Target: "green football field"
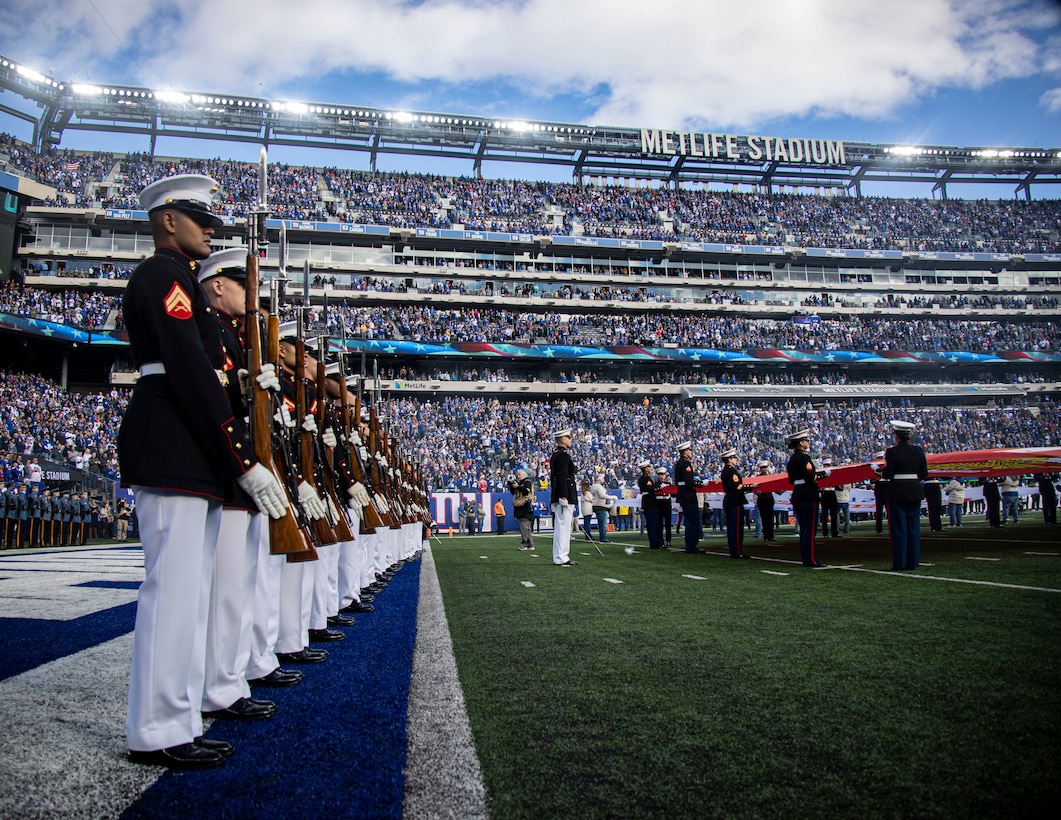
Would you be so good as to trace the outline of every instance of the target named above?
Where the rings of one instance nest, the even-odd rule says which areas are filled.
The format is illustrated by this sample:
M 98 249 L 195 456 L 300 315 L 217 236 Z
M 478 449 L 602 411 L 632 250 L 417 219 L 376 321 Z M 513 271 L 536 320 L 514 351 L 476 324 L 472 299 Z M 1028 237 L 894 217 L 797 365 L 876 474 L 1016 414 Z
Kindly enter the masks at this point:
M 616 533 L 599 550 L 576 534 L 571 546 L 577 568 L 551 565 L 551 533 L 538 534 L 535 552 L 520 552 L 516 535 L 443 536 L 433 541 L 433 551 L 478 754 L 493 817 L 1033 817 L 1055 812 L 1061 788 L 1061 531 L 1026 518 L 1019 524 L 992 531 L 977 520 L 960 529 L 923 535 L 921 569 L 894 574 L 887 540 L 863 522 L 846 537 L 818 542 L 825 569 L 802 568 L 792 528 L 784 528 L 779 546 L 746 539 L 750 560 L 731 560 L 719 535 L 705 537 L 706 555 L 648 550 L 644 536 Z

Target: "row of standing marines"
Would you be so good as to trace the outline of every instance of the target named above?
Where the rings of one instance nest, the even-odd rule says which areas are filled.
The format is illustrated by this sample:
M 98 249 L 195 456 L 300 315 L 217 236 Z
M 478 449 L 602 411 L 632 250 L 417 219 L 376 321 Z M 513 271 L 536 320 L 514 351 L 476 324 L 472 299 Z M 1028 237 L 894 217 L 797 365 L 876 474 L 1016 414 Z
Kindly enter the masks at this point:
M 8 487 L 0 492 L 0 548 L 9 548 L 41 546 L 45 547 L 75 545 L 85 545 L 96 510 L 87 493 L 53 492 L 49 489 L 39 490 L 35 484 Z
M 910 441 L 914 423 L 894 419 L 890 422 L 895 443 L 883 453 L 884 466 L 873 463 L 889 493 L 887 499 L 893 570 L 915 569 L 920 563 L 920 506 L 924 497 L 923 482 L 928 478 L 927 461 L 924 451 Z M 832 473 L 828 465 L 819 469 L 809 455 L 810 429 L 801 429 L 785 437 L 791 453 L 786 466 L 793 511 L 798 526 L 801 563 L 804 567 L 823 568 L 815 550 L 821 498 L 819 481 Z M 575 468 L 569 453 L 573 429 L 565 428 L 554 432 L 556 448 L 550 460 L 551 505 L 554 518 L 553 563 L 559 566 L 576 566 L 570 558 L 570 540 L 578 503 Z M 676 447 L 678 458 L 674 466 L 675 499 L 680 506 L 685 527 L 685 553 L 701 553 L 702 526 L 698 493 L 706 482 L 693 464 L 693 443 L 687 440 Z M 747 503 L 746 486 L 738 467 L 738 451 L 732 447 L 719 455 L 723 465 L 720 475 L 729 557 L 747 558 L 743 548 L 744 528 L 742 518 Z M 669 516 L 671 493 L 663 491 L 666 469 L 654 471 L 650 459 L 639 461 L 638 488 L 650 549 L 664 549 L 661 506 Z M 773 493 L 758 491 L 756 502 L 763 522 L 773 522 Z M 756 465 L 762 475 L 768 474 L 771 465 L 763 460 Z M 765 527 L 765 541 L 773 541 L 772 523 Z
M 158 180 L 141 191 L 140 200 L 149 217 L 156 252 L 133 271 L 122 307 L 134 362 L 140 373 L 118 435 L 118 452 L 123 484 L 135 495 L 146 574 L 138 594 L 126 727 L 130 760 L 180 769 L 211 768 L 235 751 L 229 742 L 203 738 L 203 719 L 264 720 L 276 713 L 275 703 L 253 697 L 251 687 L 298 686 L 304 675 L 290 666 L 323 663 L 329 652 L 310 644 L 342 640 L 356 613 L 373 611 L 372 599 L 403 564 L 417 557 L 429 515 L 421 476 L 400 454 L 378 419 L 347 386 L 341 365 L 318 362 L 293 327 L 281 332 L 277 318 L 260 314 L 257 269 L 258 232 L 264 228 L 266 180 L 263 150 L 259 208 L 249 220 L 248 247 L 210 252 L 213 233 L 222 224 L 211 208 L 218 183 L 206 176 L 182 175 Z

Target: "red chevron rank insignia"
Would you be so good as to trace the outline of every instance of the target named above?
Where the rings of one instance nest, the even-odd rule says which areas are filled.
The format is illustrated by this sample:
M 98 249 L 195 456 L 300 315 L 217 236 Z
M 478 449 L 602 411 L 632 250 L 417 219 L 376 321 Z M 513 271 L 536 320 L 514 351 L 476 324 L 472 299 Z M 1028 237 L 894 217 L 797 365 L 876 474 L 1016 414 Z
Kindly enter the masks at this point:
M 175 282 L 164 300 L 164 304 L 165 312 L 172 317 L 181 320 L 185 320 L 192 317 L 192 302 L 190 297 L 180 284 Z

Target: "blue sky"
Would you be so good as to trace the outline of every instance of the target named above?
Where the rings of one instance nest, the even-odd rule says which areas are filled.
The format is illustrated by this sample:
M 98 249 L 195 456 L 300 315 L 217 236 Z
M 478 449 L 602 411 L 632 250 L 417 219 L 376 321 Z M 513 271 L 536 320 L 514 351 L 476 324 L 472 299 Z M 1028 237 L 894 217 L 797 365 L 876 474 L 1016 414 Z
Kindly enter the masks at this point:
M 1061 147 L 1061 12 L 1055 0 L 704 0 L 417 0 L 11 0 L 5 0 L 0 25 L 0 53 L 66 82 L 125 83 L 160 89 L 258 95 L 277 100 L 300 100 L 521 119 L 817 138 L 971 146 Z M 158 146 L 158 152 L 254 159 L 256 149 L 205 142 Z M 464 166 L 416 167 L 406 158 L 381 159 L 380 167 L 468 174 Z M 335 153 L 286 155 L 278 148 L 274 160 L 337 165 Z M 146 150 L 143 139 L 107 145 L 118 150 Z M 0 116 L 0 129 L 19 133 L 18 121 Z M 91 147 L 88 136 L 70 135 L 70 147 Z M 489 177 L 516 174 L 487 166 Z M 1012 193 L 993 185 L 995 197 Z

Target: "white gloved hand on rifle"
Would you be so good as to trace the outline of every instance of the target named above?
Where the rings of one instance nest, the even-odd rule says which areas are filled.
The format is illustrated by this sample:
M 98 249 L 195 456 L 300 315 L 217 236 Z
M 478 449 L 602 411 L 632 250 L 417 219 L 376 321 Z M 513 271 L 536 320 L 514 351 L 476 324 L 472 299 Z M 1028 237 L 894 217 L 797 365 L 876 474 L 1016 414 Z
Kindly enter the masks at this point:
M 286 405 L 281 404 L 281 405 L 277 413 L 273 417 L 276 422 L 286 429 L 290 429 L 295 427 L 295 422 L 291 416 L 289 411 Z
M 307 482 L 303 480 L 298 485 L 298 496 L 300 504 L 308 517 L 313 520 L 318 520 L 324 518 L 327 513 L 327 509 L 314 488 Z
M 349 488 L 348 493 L 355 502 L 362 507 L 370 505 L 372 501 L 363 483 L 359 482 L 355 482 L 353 486 Z
M 321 435 L 321 442 L 328 448 L 334 448 L 337 446 L 338 442 L 333 429 L 328 426 Z
M 282 486 L 273 473 L 263 465 L 258 463 L 245 473 L 237 478 L 238 484 L 254 501 L 261 512 L 275 519 L 283 518 L 288 506 L 288 500 Z
M 313 414 L 307 414 L 302 422 L 302 429 L 307 432 L 316 433 L 318 429 L 316 423 L 315 418 Z
M 265 390 L 272 390 L 278 392 L 281 390 L 280 381 L 276 373 L 275 365 L 271 363 L 264 363 L 255 379 L 260 389 Z

